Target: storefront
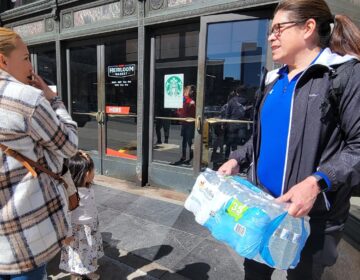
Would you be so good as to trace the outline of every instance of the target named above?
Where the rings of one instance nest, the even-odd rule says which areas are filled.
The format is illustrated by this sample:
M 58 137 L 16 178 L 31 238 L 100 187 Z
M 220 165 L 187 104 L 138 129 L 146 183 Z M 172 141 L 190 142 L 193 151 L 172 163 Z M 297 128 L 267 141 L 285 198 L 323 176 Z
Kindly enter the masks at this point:
M 134 181 L 140 185 L 151 184 L 187 192 L 191 187 L 197 174 L 206 167 L 217 169 L 226 159 L 230 151 L 244 144 L 251 135 L 251 114 L 255 91 L 259 83 L 262 66 L 274 68 L 267 44 L 267 32 L 274 7 L 278 1 L 257 0 L 150 0 L 146 1 L 128 0 L 116 1 L 112 0 L 90 1 L 62 0 L 14 1 L 1 1 L 1 24 L 15 29 L 28 44 L 34 68 L 49 84 L 55 86 L 79 126 L 80 148 L 89 151 L 95 160 L 97 173 Z M 345 12 L 360 23 L 359 1 L 340 1 L 328 1 L 333 9 Z M 226 113 L 227 102 L 234 94 L 238 95 L 237 109 L 234 115 Z M 191 96 L 184 102 L 183 90 L 193 84 Z M 187 102 L 195 107 L 193 111 L 183 110 Z

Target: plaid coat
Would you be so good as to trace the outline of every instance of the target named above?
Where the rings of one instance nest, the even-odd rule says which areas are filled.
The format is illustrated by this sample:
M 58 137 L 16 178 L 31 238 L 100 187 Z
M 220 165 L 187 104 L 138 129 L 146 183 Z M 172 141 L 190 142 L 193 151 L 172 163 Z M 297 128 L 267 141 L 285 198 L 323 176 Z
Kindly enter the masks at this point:
M 17 274 L 31 270 L 51 260 L 57 253 L 61 246 L 61 242 L 65 237 L 68 229 L 68 225 L 65 218 L 64 191 L 61 185 L 44 173 L 40 173 L 36 179 L 16 159 L 6 156 L 0 149 L 0 274 Z M 77 150 L 78 139 L 76 122 L 72 120 L 61 101 L 57 98 L 50 104 L 45 98 L 42 91 L 18 81 L 7 73 L 0 69 L 0 143 L 6 145 L 33 160 L 44 164 L 54 172 L 58 173 L 62 171 L 63 158 L 71 157 Z

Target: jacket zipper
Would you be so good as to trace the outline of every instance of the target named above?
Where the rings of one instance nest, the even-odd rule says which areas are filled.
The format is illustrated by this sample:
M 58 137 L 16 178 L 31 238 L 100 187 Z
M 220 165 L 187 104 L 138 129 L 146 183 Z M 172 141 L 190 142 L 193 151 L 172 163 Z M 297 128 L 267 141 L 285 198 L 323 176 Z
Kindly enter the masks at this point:
M 285 182 L 287 168 L 288 154 L 290 139 L 291 131 L 291 127 L 293 111 L 293 104 L 295 96 L 295 93 L 297 86 L 298 83 L 307 71 L 316 64 L 313 64 L 304 70 L 296 82 L 292 93 L 291 103 L 290 112 L 289 126 L 287 138 L 287 144 L 286 148 L 284 168 L 282 182 L 281 191 L 281 195 L 283 195 L 284 194 Z

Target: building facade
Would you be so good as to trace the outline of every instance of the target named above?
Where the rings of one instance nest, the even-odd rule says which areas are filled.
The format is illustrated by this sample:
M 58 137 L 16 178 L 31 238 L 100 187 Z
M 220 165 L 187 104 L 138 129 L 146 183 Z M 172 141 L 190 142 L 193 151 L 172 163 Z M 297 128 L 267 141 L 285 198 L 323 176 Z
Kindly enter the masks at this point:
M 11 0 L 0 2 L 0 25 L 12 28 L 27 42 L 35 71 L 41 75 L 49 85 L 53 85 L 61 96 L 79 127 L 80 148 L 90 152 L 96 162 L 96 173 L 135 181 L 140 185 L 149 184 L 176 189 L 185 192 L 190 190 L 197 174 L 206 167 L 217 169 L 227 158 L 230 151 L 244 144 L 251 134 L 251 114 L 255 91 L 259 83 L 261 67 L 274 68 L 267 42 L 267 34 L 273 11 L 278 1 L 264 0 L 116 0 L 83 1 L 79 0 Z M 334 13 L 346 13 L 360 23 L 360 1 L 328 1 Z M 227 102 L 232 96 L 235 89 L 241 94 L 239 109 L 236 115 L 225 114 Z M 188 85 L 195 85 L 197 90 L 184 102 L 183 91 Z M 193 112 L 185 110 L 187 103 L 196 104 Z

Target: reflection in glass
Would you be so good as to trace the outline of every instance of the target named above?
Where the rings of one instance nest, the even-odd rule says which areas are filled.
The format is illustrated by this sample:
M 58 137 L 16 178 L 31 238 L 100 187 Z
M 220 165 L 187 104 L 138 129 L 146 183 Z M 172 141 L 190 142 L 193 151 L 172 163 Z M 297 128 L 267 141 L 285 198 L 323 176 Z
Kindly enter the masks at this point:
M 202 166 L 216 169 L 228 159 L 230 153 L 248 141 L 251 136 L 252 128 L 252 114 L 255 95 L 260 79 L 261 67 L 265 65 L 267 43 L 266 36 L 268 20 L 250 20 L 210 24 L 208 28 L 206 62 L 206 73 L 204 109 L 205 121 L 203 136 L 203 149 Z
M 115 41 L 105 45 L 105 68 L 106 72 L 105 85 L 105 99 L 106 121 L 106 155 L 135 160 L 137 153 L 137 39 L 132 38 L 127 40 Z
M 56 75 L 57 71 L 56 70 L 56 62 L 55 49 L 51 49 L 37 52 L 37 65 L 38 73 L 44 80 L 48 85 L 56 85 L 57 78 Z
M 171 164 L 188 168 L 192 168 L 194 129 L 195 105 L 196 89 L 194 88 L 190 99 L 186 99 L 183 89 L 188 85 L 196 85 L 197 69 L 198 36 L 199 32 L 194 27 L 191 29 L 183 30 L 168 34 L 158 35 L 155 39 L 155 51 L 156 55 L 155 68 L 155 85 L 154 118 L 153 161 L 166 164 Z M 176 79 L 171 80 L 171 77 L 180 77 L 180 81 Z M 180 90 L 177 87 L 181 84 Z M 164 84 L 168 81 L 168 85 Z
M 97 87 L 97 77 L 96 46 L 86 46 L 70 49 L 70 75 L 72 108 L 72 117 L 78 124 L 79 144 L 79 148 L 88 151 L 95 153 L 98 153 L 98 123 L 96 119 L 96 114 L 98 110 Z

